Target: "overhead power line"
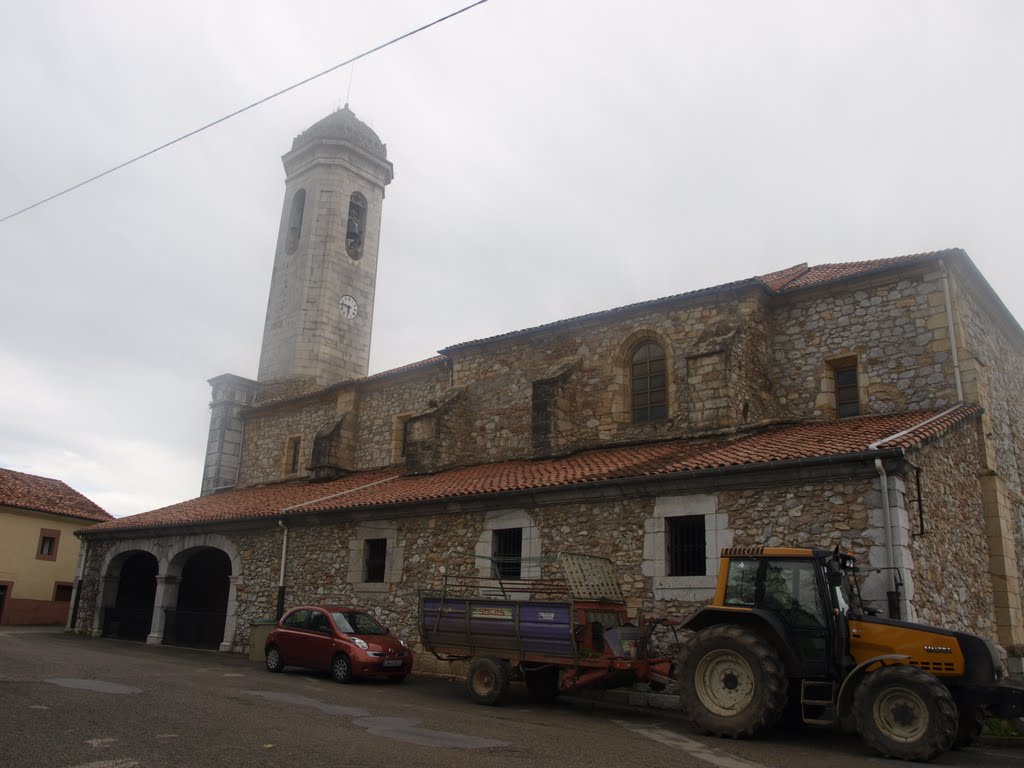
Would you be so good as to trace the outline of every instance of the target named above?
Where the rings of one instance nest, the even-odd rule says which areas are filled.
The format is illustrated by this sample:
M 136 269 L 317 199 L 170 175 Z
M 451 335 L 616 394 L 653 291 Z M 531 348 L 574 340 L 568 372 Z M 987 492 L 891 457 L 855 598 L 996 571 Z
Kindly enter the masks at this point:
M 115 166 L 1 218 L 2 223 L 89 184 L 185 140 L 321 77 L 446 21 L 488 1 L 478 0 L 470 4 L 435 20 L 367 50 L 342 62 L 254 102 Z

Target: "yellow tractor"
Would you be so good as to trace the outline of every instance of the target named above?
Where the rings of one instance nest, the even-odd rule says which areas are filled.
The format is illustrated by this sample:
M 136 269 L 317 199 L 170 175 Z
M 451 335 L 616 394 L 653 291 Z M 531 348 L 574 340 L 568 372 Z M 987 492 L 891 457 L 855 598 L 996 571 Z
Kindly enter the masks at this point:
M 980 732 L 984 717 L 1016 718 L 1024 714 L 1024 688 L 1006 681 L 1002 648 L 975 635 L 885 618 L 862 607 L 853 558 L 837 551 L 798 548 L 738 547 L 723 549 L 714 601 L 682 625 L 696 633 L 684 646 L 676 666 L 683 708 L 694 724 L 707 733 L 734 738 L 754 737 L 772 727 L 786 714 L 799 721 L 857 731 L 865 743 L 886 757 L 928 761 L 950 749 L 966 746 Z

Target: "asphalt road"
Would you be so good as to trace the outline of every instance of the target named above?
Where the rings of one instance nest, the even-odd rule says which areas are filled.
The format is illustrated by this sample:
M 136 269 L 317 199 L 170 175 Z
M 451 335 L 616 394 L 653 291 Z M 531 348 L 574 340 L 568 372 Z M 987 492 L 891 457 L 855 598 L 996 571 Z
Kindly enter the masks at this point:
M 0 630 L 0 767 L 5 768 L 136 768 L 248 766 L 459 768 L 560 768 L 564 766 L 709 768 L 844 768 L 907 765 L 874 757 L 856 738 L 810 728 L 778 733 L 756 741 L 727 741 L 699 735 L 674 714 L 611 708 L 577 700 L 560 701 L 552 706 L 536 707 L 518 685 L 504 707 L 481 707 L 470 702 L 460 682 L 413 676 L 403 683 L 365 682 L 340 686 L 326 676 L 291 670 L 273 676 L 259 664 L 237 656 L 105 639 L 91 639 L 28 628 L 6 627 Z M 1024 748 L 985 744 L 942 756 L 933 766 L 1024 767 Z

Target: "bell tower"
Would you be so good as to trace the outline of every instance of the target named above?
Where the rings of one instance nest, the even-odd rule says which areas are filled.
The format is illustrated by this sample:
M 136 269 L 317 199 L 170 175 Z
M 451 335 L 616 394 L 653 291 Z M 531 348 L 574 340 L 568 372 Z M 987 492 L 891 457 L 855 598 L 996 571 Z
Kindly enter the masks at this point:
M 386 185 L 393 179 L 393 166 L 387 159 L 386 147 L 375 133 L 352 113 L 347 104 L 295 137 L 290 151 L 283 156 L 286 190 L 274 261 L 258 374 L 258 400 L 305 392 L 368 374 L 381 212 Z

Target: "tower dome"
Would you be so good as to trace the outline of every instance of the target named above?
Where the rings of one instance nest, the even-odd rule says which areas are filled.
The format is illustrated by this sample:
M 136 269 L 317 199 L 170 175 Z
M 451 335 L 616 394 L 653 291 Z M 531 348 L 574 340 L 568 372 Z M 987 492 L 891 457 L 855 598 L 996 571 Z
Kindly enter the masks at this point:
M 316 123 L 297 136 L 293 141 L 292 148 L 293 152 L 308 143 L 320 139 L 344 141 L 381 160 L 387 160 L 386 146 L 374 131 L 356 117 L 347 104 L 342 108 L 337 110 Z

